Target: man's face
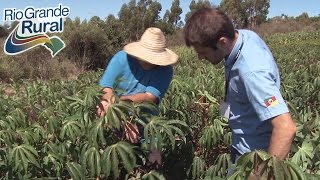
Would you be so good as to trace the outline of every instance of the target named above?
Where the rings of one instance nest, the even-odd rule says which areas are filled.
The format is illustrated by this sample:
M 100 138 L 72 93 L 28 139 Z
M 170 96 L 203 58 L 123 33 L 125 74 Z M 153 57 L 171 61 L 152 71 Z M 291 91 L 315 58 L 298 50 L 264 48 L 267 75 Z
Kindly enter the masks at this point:
M 207 60 L 211 63 L 215 65 L 219 63 L 224 59 L 225 55 L 223 50 L 219 48 L 215 49 L 214 49 L 210 47 L 206 47 L 195 45 L 197 46 L 194 46 L 195 51 L 197 52 L 199 60 L 200 59 L 205 59 Z

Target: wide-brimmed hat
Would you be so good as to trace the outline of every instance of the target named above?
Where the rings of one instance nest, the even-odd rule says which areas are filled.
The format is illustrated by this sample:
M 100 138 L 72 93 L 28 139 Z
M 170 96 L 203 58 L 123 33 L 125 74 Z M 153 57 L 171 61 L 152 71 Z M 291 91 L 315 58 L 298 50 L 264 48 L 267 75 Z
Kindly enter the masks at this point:
M 171 50 L 166 48 L 166 40 L 164 35 L 162 31 L 158 28 L 151 27 L 151 28 L 146 29 L 141 38 L 140 41 L 135 42 L 127 44 L 124 48 L 123 48 L 125 52 L 139 59 L 147 62 L 153 64 L 163 66 L 174 64 L 178 61 L 178 55 L 177 55 L 172 51 Z

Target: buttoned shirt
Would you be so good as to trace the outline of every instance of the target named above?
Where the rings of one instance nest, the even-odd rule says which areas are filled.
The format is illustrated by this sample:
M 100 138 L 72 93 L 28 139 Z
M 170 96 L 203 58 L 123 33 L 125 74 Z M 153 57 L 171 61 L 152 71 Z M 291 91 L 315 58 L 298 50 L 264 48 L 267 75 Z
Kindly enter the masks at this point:
M 162 99 L 169 86 L 172 79 L 173 73 L 173 69 L 171 65 L 165 66 L 158 66 L 152 69 L 148 70 L 143 69 L 136 58 L 129 56 L 125 51 L 118 51 L 110 61 L 106 69 L 99 82 L 100 87 L 106 87 L 111 88 L 115 90 L 118 96 L 125 95 L 130 95 L 138 93 L 143 93 L 148 92 L 155 96 L 158 100 L 158 103 Z
M 280 74 L 276 63 L 271 52 L 263 40 L 255 33 L 249 30 L 238 30 L 239 35 L 231 53 L 226 59 L 225 64 L 225 76 L 228 86 L 226 100 L 230 105 L 229 124 L 232 130 L 232 146 L 242 154 L 248 152 L 261 149 L 267 151 L 269 144 L 272 131 L 271 119 L 281 114 L 288 112 L 287 106 L 280 92 Z M 236 57 L 239 52 L 238 58 Z

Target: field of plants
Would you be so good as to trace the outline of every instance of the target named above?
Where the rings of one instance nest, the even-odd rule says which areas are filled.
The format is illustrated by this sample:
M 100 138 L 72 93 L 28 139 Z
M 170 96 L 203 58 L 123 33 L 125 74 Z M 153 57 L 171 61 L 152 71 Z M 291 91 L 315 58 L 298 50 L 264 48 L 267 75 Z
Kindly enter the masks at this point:
M 229 150 L 231 135 L 227 120 L 219 116 L 219 103 L 222 98 L 224 90 L 223 66 L 214 67 L 206 62 L 198 60 L 193 50 L 185 47 L 178 47 L 174 49 L 180 56 L 180 62 L 175 68 L 174 78 L 168 91 L 160 106 L 160 116 L 154 116 L 148 112 L 157 110 L 153 104 L 136 104 L 128 102 L 119 101 L 111 106 L 106 117 L 98 118 L 95 113 L 95 107 L 99 100 L 100 92 L 97 84 L 102 71 L 85 73 L 75 80 L 27 81 L 14 82 L 0 85 L 0 179 L 150 179 L 225 179 L 230 157 Z M 281 35 L 273 35 L 266 40 L 274 54 L 281 70 L 282 86 L 282 91 L 298 128 L 290 154 L 287 160 L 281 161 L 269 156 L 264 152 L 258 151 L 243 155 L 237 165 L 238 171 L 229 179 L 244 179 L 258 167 L 262 167 L 262 176 L 266 179 L 272 176 L 276 179 L 320 179 L 320 121 L 319 117 L 320 107 L 320 31 L 316 32 L 304 32 Z M 128 122 L 136 123 L 144 126 L 144 135 L 145 141 L 138 145 L 128 143 L 122 132 Z M 147 164 L 147 156 L 151 148 L 161 149 L 163 160 L 161 167 L 155 168 Z

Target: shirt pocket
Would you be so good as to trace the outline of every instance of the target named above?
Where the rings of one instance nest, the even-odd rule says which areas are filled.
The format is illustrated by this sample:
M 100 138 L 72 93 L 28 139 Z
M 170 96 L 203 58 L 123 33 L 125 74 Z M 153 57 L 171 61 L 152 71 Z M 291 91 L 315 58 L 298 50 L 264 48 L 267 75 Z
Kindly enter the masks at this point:
M 229 90 L 231 101 L 234 101 L 241 104 L 245 104 L 249 103 L 248 97 L 247 96 L 246 91 L 243 85 L 244 84 L 242 84 L 238 82 L 231 82 L 229 86 Z

